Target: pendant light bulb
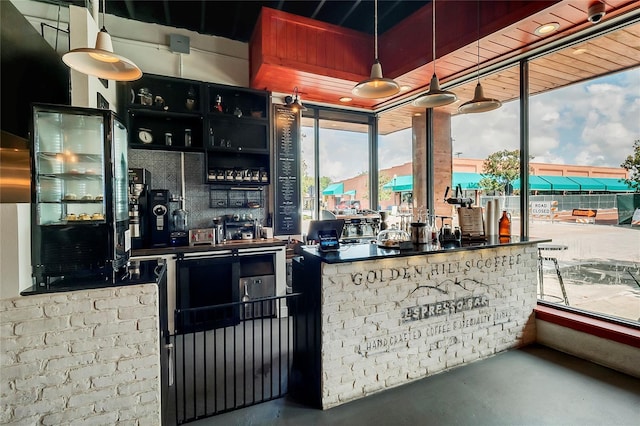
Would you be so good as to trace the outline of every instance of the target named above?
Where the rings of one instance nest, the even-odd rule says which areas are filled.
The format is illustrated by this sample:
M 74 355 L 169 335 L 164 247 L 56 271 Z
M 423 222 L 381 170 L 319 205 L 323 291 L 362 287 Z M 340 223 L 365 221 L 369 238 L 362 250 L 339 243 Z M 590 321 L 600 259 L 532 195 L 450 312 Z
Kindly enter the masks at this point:
M 95 76 L 99 78 L 118 81 L 131 81 L 139 79 L 142 75 L 142 71 L 130 60 L 113 52 L 113 47 L 111 38 L 104 25 L 97 35 L 94 48 L 79 48 L 71 50 L 63 55 L 62 59 L 65 64 L 71 68 L 82 73 Z M 105 4 L 103 0 L 103 24 L 104 22 L 104 12 Z
M 438 78 L 436 74 L 436 53 L 435 42 L 436 30 L 435 24 L 436 20 L 435 11 L 435 0 L 433 0 L 432 7 L 432 23 L 433 31 L 432 35 L 433 53 L 433 65 L 434 69 L 432 78 L 431 79 L 428 92 L 424 95 L 414 100 L 412 104 L 417 107 L 429 108 L 433 108 L 450 104 L 456 101 L 457 97 L 453 92 L 441 90 Z
M 475 113 L 486 112 L 500 108 L 502 105 L 501 101 L 491 98 L 486 98 L 484 95 L 483 88 L 478 80 L 474 93 L 474 98 L 471 100 L 464 103 L 459 107 L 458 111 L 461 113 Z
M 383 77 L 382 68 L 378 58 L 377 22 L 377 0 L 375 0 L 374 23 L 374 40 L 375 60 L 371 68 L 370 78 L 362 81 L 355 86 L 352 90 L 352 93 L 356 96 L 372 99 L 383 98 L 392 96 L 400 92 L 400 85 L 392 79 L 385 78 Z

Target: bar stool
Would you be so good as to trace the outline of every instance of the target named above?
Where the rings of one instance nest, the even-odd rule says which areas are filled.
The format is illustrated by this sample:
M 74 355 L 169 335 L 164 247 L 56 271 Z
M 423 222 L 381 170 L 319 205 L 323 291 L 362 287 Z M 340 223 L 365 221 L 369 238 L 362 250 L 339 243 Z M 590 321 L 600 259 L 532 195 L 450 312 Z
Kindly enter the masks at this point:
M 569 246 L 557 244 L 538 244 L 538 250 L 539 254 L 538 263 L 539 270 L 540 296 L 541 300 L 545 298 L 543 279 L 543 265 L 544 261 L 551 261 L 554 263 L 555 269 L 563 296 L 562 298 L 551 295 L 547 295 L 545 296 L 554 297 L 563 300 L 568 307 L 569 303 L 566 291 L 561 274 L 557 259 L 556 257 L 547 256 L 543 256 L 543 251 L 548 251 L 550 252 L 567 250 Z

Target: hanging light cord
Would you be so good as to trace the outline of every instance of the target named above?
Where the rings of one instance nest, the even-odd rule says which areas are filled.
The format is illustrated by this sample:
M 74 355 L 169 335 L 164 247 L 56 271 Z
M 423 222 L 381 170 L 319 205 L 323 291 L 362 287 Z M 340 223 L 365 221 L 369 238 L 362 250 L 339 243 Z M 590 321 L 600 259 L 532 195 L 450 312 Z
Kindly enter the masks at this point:
M 377 0 L 374 0 L 374 50 L 375 60 L 378 61 L 378 38 L 377 29 L 378 25 L 377 4 Z
M 102 3 L 103 3 L 102 12 L 102 28 L 105 28 L 105 18 L 106 4 L 106 0 L 103 0 Z
M 432 56 L 433 64 L 433 70 L 434 76 L 436 73 L 436 62 L 435 64 L 436 56 L 436 40 L 435 42 L 436 34 L 436 23 L 435 25 L 436 17 L 435 4 L 435 0 L 433 0 L 432 7 L 432 32 L 433 58 Z
M 480 72 L 479 73 L 480 52 L 479 42 L 480 38 L 480 29 L 479 31 L 480 25 L 480 1 L 478 0 L 477 3 L 477 78 L 478 84 L 480 80 L 479 78 Z

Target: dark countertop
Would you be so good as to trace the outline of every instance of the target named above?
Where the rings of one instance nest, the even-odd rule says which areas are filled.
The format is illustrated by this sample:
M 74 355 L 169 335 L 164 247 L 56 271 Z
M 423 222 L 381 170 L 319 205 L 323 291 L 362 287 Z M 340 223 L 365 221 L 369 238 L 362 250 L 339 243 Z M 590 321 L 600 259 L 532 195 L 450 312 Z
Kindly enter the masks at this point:
M 164 247 L 132 250 L 131 257 L 135 257 L 160 255 L 173 254 L 177 255 L 187 253 L 205 252 L 231 250 L 268 247 L 287 246 L 287 241 L 274 238 L 270 239 L 238 240 L 232 240 L 221 244 L 192 246 Z
M 299 253 L 304 256 L 311 256 L 317 258 L 326 263 L 332 264 L 400 257 L 428 254 L 465 251 L 499 247 L 526 245 L 532 245 L 540 243 L 550 242 L 552 240 L 547 239 L 511 237 L 508 242 L 500 242 L 498 238 L 494 238 L 484 242 L 463 242 L 461 247 L 443 248 L 429 244 L 414 246 L 410 249 L 404 250 L 377 247 L 377 244 L 363 243 L 365 244 L 345 244 L 341 245 L 339 251 L 333 252 L 319 252 L 316 245 L 299 247 Z
M 46 287 L 37 287 L 33 286 L 20 292 L 21 296 L 49 293 L 63 292 L 111 287 L 124 286 L 140 284 L 153 283 L 157 284 L 161 275 L 165 273 L 166 265 L 155 260 L 150 260 L 146 261 L 136 262 L 137 268 L 130 267 L 126 276 L 121 279 L 113 279 L 110 277 L 93 277 L 83 278 L 79 277 L 67 278 L 62 278 L 53 282 Z

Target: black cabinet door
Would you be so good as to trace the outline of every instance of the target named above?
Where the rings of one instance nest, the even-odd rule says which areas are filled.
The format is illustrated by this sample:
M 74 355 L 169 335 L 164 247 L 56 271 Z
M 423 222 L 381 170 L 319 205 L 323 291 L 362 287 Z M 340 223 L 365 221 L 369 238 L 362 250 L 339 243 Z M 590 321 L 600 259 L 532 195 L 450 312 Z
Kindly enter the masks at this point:
M 238 287 L 239 277 L 239 263 L 236 256 L 226 256 L 228 257 L 213 258 L 183 259 L 177 261 L 176 324 L 177 333 L 188 333 L 239 324 L 239 308 L 238 304 L 240 300 Z

